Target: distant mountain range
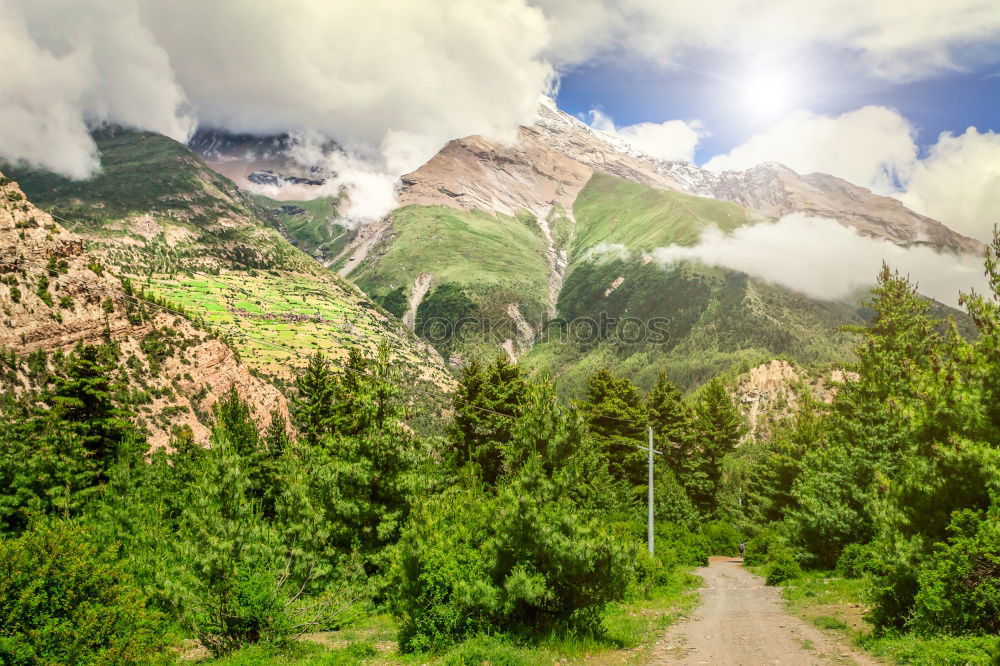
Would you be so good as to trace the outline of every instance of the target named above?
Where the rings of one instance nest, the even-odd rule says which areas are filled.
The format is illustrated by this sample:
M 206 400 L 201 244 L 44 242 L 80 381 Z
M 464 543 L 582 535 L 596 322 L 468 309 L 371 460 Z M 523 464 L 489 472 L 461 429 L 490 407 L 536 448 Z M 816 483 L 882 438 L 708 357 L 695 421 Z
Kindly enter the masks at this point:
M 587 126 L 545 100 L 534 125 L 522 128 L 511 146 L 476 136 L 451 141 L 427 163 L 401 179 L 398 209 L 387 218 L 350 230 L 337 219 L 337 202 L 326 198 L 323 214 L 286 204 L 270 208 L 299 246 L 359 285 L 366 293 L 433 343 L 452 363 L 501 350 L 531 367 L 555 374 L 571 393 L 597 363 L 610 363 L 645 384 L 663 367 L 684 385 L 695 386 L 718 372 L 783 356 L 805 364 L 850 360 L 853 338 L 839 327 L 864 321 L 863 294 L 842 302 L 820 301 L 735 271 L 687 263 L 666 268 L 651 264 L 646 253 L 657 247 L 696 244 L 703 230 L 714 226 L 726 231 L 796 213 L 830 218 L 867 236 L 906 246 L 924 245 L 948 253 L 982 252 L 982 244 L 908 209 L 899 202 L 824 173 L 802 175 L 773 162 L 742 172 L 712 173 L 689 163 L 659 161 L 635 149 L 618 137 Z M 273 173 L 277 178 L 323 176 L 274 152 L 277 139 L 231 140 L 218 137 L 196 145 L 214 168 L 227 172 Z M 612 327 L 594 336 L 553 335 L 552 319 L 599 318 L 619 323 L 627 317 L 664 320 L 667 341 L 629 343 Z M 480 323 L 458 339 L 444 330 L 470 318 Z
M 291 135 L 263 137 L 202 130 L 187 147 L 157 134 L 111 128 L 94 134 L 102 156 L 102 173 L 87 181 L 72 181 L 40 171 L 6 167 L 0 199 L 0 300 L 4 321 L 0 350 L 18 350 L 13 370 L 2 381 L 25 388 L 33 381 L 27 358 L 31 352 L 64 350 L 77 342 L 119 341 L 135 368 L 159 368 L 155 385 L 140 388 L 151 396 L 139 414 L 161 444 L 183 423 L 204 440 L 209 407 L 231 383 L 250 401 L 263 423 L 272 409 L 286 410 L 283 389 L 316 350 L 341 359 L 353 346 L 371 351 L 382 337 L 390 341 L 407 381 L 443 398 L 454 382 L 449 372 L 472 358 L 505 354 L 531 369 L 556 376 L 565 395 L 574 395 L 597 367 L 610 367 L 648 386 L 662 369 L 683 386 L 696 387 L 719 373 L 736 373 L 780 357 L 797 365 L 803 382 L 851 359 L 855 338 L 840 327 L 868 318 L 859 294 L 843 301 L 821 301 L 737 271 L 687 262 L 665 265 L 649 260 L 653 248 L 695 245 L 706 228 L 728 231 L 798 212 L 831 218 L 867 236 L 954 253 L 981 251 L 982 245 L 889 199 L 826 174 L 800 175 L 776 163 L 717 175 L 687 163 L 665 163 L 638 152 L 618 137 L 595 130 L 544 102 L 534 125 L 522 128 L 511 145 L 475 136 L 451 141 L 427 163 L 400 180 L 397 209 L 383 219 L 355 227 L 340 217 L 344 193 L 331 190 L 323 165 L 302 164 Z M 152 303 L 136 318 L 136 299 Z M 45 277 L 49 299 L 38 285 Z

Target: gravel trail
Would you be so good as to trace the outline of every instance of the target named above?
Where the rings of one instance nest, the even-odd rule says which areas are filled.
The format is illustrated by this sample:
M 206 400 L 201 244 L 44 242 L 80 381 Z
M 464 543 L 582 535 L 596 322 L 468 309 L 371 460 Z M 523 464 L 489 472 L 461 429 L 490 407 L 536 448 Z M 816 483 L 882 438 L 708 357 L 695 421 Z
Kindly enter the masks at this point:
M 708 566 L 694 571 L 705 580 L 700 592 L 701 602 L 688 618 L 673 626 L 655 646 L 652 662 L 658 664 L 765 665 L 807 665 L 840 664 L 875 665 L 881 663 L 786 612 L 778 588 L 764 586 L 763 579 L 745 570 L 739 559 L 712 557 Z

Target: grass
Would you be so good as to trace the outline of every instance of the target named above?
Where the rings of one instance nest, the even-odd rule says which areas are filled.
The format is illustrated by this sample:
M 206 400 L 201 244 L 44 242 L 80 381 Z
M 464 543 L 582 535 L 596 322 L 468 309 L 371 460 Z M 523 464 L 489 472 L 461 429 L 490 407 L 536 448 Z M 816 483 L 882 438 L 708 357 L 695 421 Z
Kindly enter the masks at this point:
M 339 197 L 322 197 L 311 200 L 278 201 L 259 195 L 252 195 L 252 199 L 265 211 L 269 214 L 270 219 L 290 237 L 294 244 L 308 254 L 324 261 L 330 260 L 342 250 L 350 235 L 349 230 L 338 222 L 340 218 L 338 213 Z M 294 207 L 295 214 L 288 213 L 286 207 Z
M 572 256 L 576 259 L 583 259 L 591 249 L 604 245 L 621 245 L 632 251 L 649 250 L 670 245 L 694 245 L 705 227 L 716 226 L 726 231 L 755 222 L 759 219 L 737 204 L 680 193 L 658 190 L 602 173 L 595 173 L 574 202 L 573 211 L 577 221 L 576 233 L 572 246 Z
M 417 312 L 418 322 L 439 318 L 454 321 L 470 316 L 481 322 L 512 328 L 507 305 L 516 304 L 527 321 L 536 329 L 548 306 L 548 285 L 549 269 L 544 255 L 545 243 L 535 219 L 528 215 L 513 217 L 453 209 L 440 206 L 408 206 L 394 212 L 392 230 L 380 244 L 369 252 L 367 261 L 349 276 L 367 293 L 397 315 L 402 315 L 418 275 L 431 274 L 432 284 Z M 492 355 L 499 352 L 498 343 L 506 337 L 514 337 L 506 332 L 496 335 L 485 332 L 469 341 L 474 348 L 481 339 L 493 339 Z M 436 345 L 443 351 L 453 349 L 453 338 Z
M 664 335 L 635 342 L 623 327 L 598 340 L 583 341 L 550 336 L 522 359 L 534 372 L 556 376 L 564 396 L 578 395 L 588 375 L 601 366 L 609 366 L 646 388 L 653 384 L 660 370 L 666 370 L 673 381 L 689 389 L 720 373 L 751 366 L 780 356 L 805 364 L 840 362 L 853 358 L 854 335 L 839 331 L 840 325 L 861 323 L 862 311 L 854 305 L 817 301 L 733 271 L 691 263 L 662 266 L 642 254 L 657 247 L 694 244 L 707 226 L 729 231 L 761 220 L 736 204 L 658 190 L 607 175 L 595 174 L 580 194 L 573 208 L 577 223 L 570 262 L 558 306 L 559 315 L 569 322 L 584 317 L 644 322 L 649 333 L 653 321 Z
M 397 361 L 408 375 L 436 383 L 444 379 L 431 371 L 427 357 L 408 341 L 408 334 L 367 301 L 363 295 L 332 278 L 281 272 L 248 272 L 232 271 L 217 275 L 198 274 L 191 276 L 154 276 L 138 283 L 150 292 L 206 320 L 212 327 L 226 334 L 247 365 L 267 375 L 290 379 L 296 369 L 304 365 L 309 355 L 319 351 L 335 359 L 346 358 L 349 348 L 362 347 L 372 355 L 379 339 L 385 336 L 392 342 Z
M 530 227 L 535 222 L 499 215 L 495 216 L 478 211 L 462 211 L 440 206 L 408 206 L 394 212 L 391 242 L 368 255 L 378 257 L 358 269 L 351 277 L 369 293 L 392 290 L 400 286 L 411 286 L 419 273 L 432 273 L 436 283 L 451 283 L 469 285 L 504 285 L 529 291 L 525 298 L 543 299 L 547 285 L 547 267 L 544 257 L 544 243 L 537 230 Z
M 679 568 L 670 582 L 651 591 L 647 598 L 609 606 L 603 622 L 603 632 L 597 636 L 545 637 L 529 643 L 500 635 L 476 637 L 453 647 L 443 654 L 399 654 L 395 641 L 395 628 L 389 615 L 378 615 L 362 619 L 357 625 L 337 631 L 311 635 L 291 648 L 280 649 L 264 646 L 250 647 L 223 659 L 202 662 L 216 666 L 253 666 L 276 663 L 310 666 L 366 663 L 371 664 L 439 664 L 443 666 L 459 665 L 526 666 L 542 663 L 577 663 L 598 664 L 645 663 L 655 640 L 672 624 L 692 609 L 697 602 L 697 596 L 691 592 L 700 584 L 700 580 Z
M 893 634 L 876 636 L 863 618 L 866 609 L 863 599 L 862 580 L 840 578 L 829 572 L 811 571 L 782 585 L 782 594 L 793 612 L 820 629 L 848 637 L 854 644 L 875 656 L 884 659 L 889 663 L 913 665 L 963 664 L 995 664 L 1000 658 L 1000 636 L 920 636 L 913 634 Z

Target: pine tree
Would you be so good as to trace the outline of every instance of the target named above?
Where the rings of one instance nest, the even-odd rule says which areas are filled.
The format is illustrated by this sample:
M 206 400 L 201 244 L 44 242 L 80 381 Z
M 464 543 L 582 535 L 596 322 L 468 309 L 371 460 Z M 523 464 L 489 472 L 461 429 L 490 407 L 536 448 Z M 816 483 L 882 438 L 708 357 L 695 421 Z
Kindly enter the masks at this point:
M 328 360 L 318 351 L 311 357 L 304 371 L 296 380 L 297 395 L 294 402 L 292 413 L 300 437 L 306 442 L 313 444 L 317 443 L 323 435 L 331 431 L 332 427 L 334 397 L 336 385 L 336 379 L 332 372 Z
M 664 454 L 664 461 L 678 479 L 683 479 L 688 471 L 691 457 L 695 454 L 698 441 L 695 431 L 692 411 L 684 401 L 679 388 L 668 380 L 665 373 L 661 371 L 655 385 L 646 398 L 648 420 L 653 429 L 657 446 Z
M 510 444 L 515 421 L 521 414 L 527 399 L 528 386 L 522 370 L 504 357 L 498 357 L 486 367 L 474 360 L 464 367 L 454 399 L 455 415 L 449 433 L 456 465 L 474 463 L 483 482 L 494 486 L 503 470 L 505 448 Z
M 591 432 L 598 438 L 607 457 L 613 474 L 634 486 L 644 485 L 647 481 L 646 455 L 638 447 L 645 442 L 647 418 L 646 407 L 638 390 L 630 380 L 616 376 L 606 369 L 601 369 L 587 380 L 585 399 L 579 405 Z
M 686 487 L 691 498 L 701 513 L 706 516 L 713 516 L 718 506 L 718 493 L 721 484 L 723 458 L 737 447 L 745 431 L 742 417 L 722 382 L 716 378 L 706 386 L 696 409 L 696 424 L 698 435 L 697 451 L 692 455 L 684 476 Z

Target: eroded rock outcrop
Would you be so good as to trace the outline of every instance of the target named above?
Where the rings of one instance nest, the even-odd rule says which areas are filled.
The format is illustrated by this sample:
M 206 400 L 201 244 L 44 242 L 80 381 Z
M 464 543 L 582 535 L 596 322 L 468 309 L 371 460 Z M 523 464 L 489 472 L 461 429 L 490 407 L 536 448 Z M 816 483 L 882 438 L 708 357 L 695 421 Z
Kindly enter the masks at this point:
M 0 175 L 0 349 L 15 355 L 14 367 L 0 383 L 0 390 L 23 391 L 36 386 L 26 363 L 32 353 L 67 353 L 77 344 L 117 343 L 119 363 L 117 371 L 136 397 L 135 421 L 149 430 L 151 447 L 168 446 L 172 432 L 180 427 L 189 427 L 199 443 L 208 443 L 211 408 L 232 386 L 247 401 L 260 425 L 266 428 L 275 410 L 287 420 L 288 406 L 280 392 L 272 385 L 254 376 L 228 345 L 210 331 L 200 328 L 179 312 L 148 302 L 116 278 L 96 257 L 88 254 L 82 239 L 64 229 L 50 215 L 30 204 L 17 184 Z

